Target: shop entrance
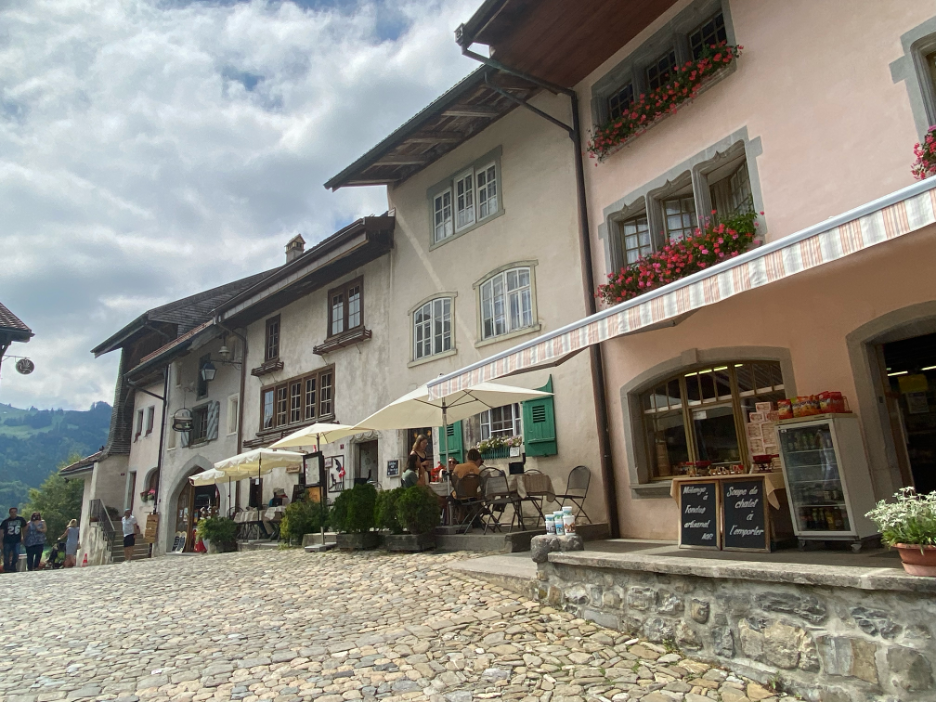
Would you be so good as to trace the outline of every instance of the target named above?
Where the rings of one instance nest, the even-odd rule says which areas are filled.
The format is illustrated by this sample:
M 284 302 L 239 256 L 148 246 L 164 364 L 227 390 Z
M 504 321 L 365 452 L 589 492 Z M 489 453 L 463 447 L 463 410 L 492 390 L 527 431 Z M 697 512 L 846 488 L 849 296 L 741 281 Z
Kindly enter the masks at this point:
M 898 458 L 905 483 L 914 485 L 919 493 L 936 492 L 936 333 L 883 344 L 880 346 L 885 374 L 886 397 Z
M 357 463 L 355 473 L 355 482 L 362 481 L 360 482 L 375 481 L 378 479 L 378 441 L 374 440 L 364 442 L 357 444 Z
M 198 519 L 202 515 L 216 515 L 219 502 L 217 489 L 214 485 L 204 486 L 194 486 L 187 480 L 179 495 L 176 507 L 176 521 L 175 532 L 177 536 L 185 534 L 184 551 L 189 552 L 194 551 L 195 537 L 195 529 Z

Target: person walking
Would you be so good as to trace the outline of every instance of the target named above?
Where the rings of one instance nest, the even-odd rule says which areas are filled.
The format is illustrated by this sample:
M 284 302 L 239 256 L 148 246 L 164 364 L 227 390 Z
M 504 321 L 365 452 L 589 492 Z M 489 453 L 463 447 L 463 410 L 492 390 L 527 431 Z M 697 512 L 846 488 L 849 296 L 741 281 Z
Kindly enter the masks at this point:
M 42 555 L 46 542 L 46 533 L 47 527 L 39 512 L 33 512 L 26 527 L 23 537 L 23 544 L 26 550 L 27 562 L 27 570 L 32 571 L 37 570 L 40 564 Z
M 74 567 L 76 564 L 77 551 L 79 547 L 79 529 L 76 519 L 71 519 L 63 535 L 59 537 L 59 541 L 65 541 L 65 557 L 64 568 Z
M 132 514 L 130 509 L 125 509 L 123 517 L 121 521 L 124 540 L 124 553 L 125 561 L 129 563 L 132 559 L 135 542 L 135 537 L 140 531 L 136 519 Z
M 19 553 L 19 547 L 21 543 L 23 530 L 26 526 L 26 520 L 22 517 L 18 515 L 18 509 L 14 507 L 9 509 L 9 514 L 8 518 L 0 522 L 0 531 L 3 535 L 2 551 L 3 555 L 3 572 L 15 572 Z

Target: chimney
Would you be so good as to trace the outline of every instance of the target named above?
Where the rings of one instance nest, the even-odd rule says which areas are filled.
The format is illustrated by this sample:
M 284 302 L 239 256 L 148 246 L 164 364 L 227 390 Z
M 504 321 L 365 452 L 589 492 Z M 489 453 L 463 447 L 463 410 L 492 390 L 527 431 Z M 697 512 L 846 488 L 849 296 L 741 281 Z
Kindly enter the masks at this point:
M 285 248 L 286 252 L 286 259 L 287 263 L 291 262 L 303 254 L 305 242 L 300 233 L 298 234 L 288 242 Z

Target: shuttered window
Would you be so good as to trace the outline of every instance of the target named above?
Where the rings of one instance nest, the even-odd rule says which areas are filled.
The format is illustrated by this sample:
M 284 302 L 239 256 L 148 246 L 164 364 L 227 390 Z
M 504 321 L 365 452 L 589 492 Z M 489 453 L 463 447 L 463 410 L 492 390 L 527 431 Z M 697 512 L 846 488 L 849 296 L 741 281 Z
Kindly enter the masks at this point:
M 558 451 L 554 405 L 554 397 L 550 396 L 527 401 L 522 403 L 523 413 L 523 426 L 525 453 L 530 457 L 556 455 Z M 552 392 L 552 377 L 546 385 L 538 389 L 545 392 Z

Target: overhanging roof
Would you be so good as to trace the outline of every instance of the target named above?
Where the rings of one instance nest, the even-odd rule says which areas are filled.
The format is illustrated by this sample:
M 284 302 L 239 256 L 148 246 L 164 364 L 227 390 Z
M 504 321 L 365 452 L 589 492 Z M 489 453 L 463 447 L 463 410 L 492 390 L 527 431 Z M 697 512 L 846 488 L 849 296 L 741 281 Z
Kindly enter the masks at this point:
M 34 334 L 30 328 L 24 323 L 5 306 L 0 302 L 0 334 L 5 340 L 14 341 L 27 342 Z
M 437 398 L 478 383 L 538 368 L 550 361 L 567 357 L 577 350 L 637 331 L 647 331 L 669 321 L 674 323 L 682 316 L 745 292 L 837 260 L 936 223 L 936 177 L 924 180 L 796 233 L 776 240 L 692 275 L 606 309 L 454 372 L 428 382 L 430 397 Z
M 69 478 L 82 473 L 92 471 L 95 463 L 103 457 L 104 451 L 103 446 L 102 449 L 87 457 L 83 458 L 60 469 L 59 473 L 62 477 Z
M 260 282 L 274 273 L 279 269 L 272 269 L 183 298 L 152 309 L 141 315 L 92 350 L 97 357 L 119 348 L 155 323 L 176 324 L 178 329 L 184 332 L 204 322 L 218 306 L 240 292 Z
M 671 7 L 676 0 L 487 0 L 456 32 L 456 40 L 464 49 L 475 43 L 490 45 L 493 57 L 506 66 L 568 88 L 573 87 Z
M 405 180 L 468 140 L 517 107 L 516 103 L 495 90 L 495 86 L 522 100 L 529 98 L 539 87 L 520 79 L 483 66 L 473 72 L 429 105 L 356 161 L 325 183 L 325 187 L 334 190 L 349 186 L 392 184 Z
M 396 216 L 389 214 L 360 218 L 324 240 L 256 285 L 233 297 L 215 311 L 215 319 L 222 324 L 245 324 L 332 282 L 341 276 L 389 252 L 392 247 Z

